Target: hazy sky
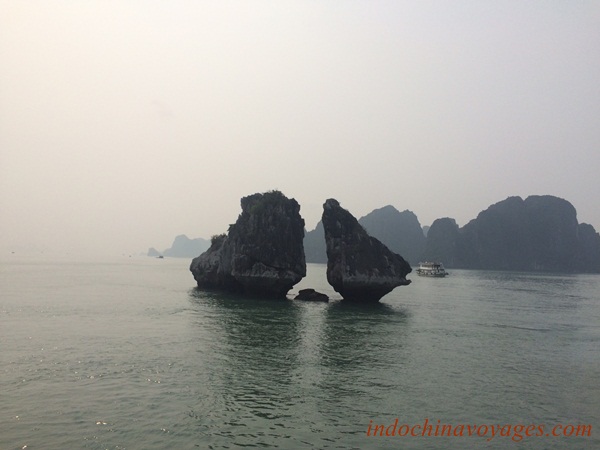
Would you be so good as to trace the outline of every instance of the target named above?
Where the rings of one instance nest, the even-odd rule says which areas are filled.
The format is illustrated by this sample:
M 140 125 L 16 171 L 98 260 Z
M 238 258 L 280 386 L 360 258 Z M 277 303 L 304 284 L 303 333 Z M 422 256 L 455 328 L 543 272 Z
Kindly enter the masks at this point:
M 513 195 L 552 194 L 569 200 L 577 208 L 579 221 L 600 227 L 600 1 L 501 1 L 306 0 L 302 1 L 0 0 L 0 248 L 6 250 L 32 245 L 56 250 L 128 253 L 169 247 L 176 234 L 205 238 L 224 231 L 240 214 L 240 197 L 276 188 L 298 200 L 309 231 L 321 217 L 323 201 L 334 196 L 357 217 L 388 204 L 415 212 L 424 226 L 439 217 L 453 216 L 461 226 L 491 204 Z

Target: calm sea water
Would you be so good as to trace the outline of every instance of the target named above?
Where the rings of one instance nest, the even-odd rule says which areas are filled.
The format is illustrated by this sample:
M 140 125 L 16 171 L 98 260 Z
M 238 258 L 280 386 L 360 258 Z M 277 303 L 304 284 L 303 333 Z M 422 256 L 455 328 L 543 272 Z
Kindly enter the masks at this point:
M 417 449 L 512 448 L 527 449 L 600 448 L 600 276 L 466 271 L 453 271 L 447 279 L 413 278 L 411 286 L 398 288 L 376 305 L 364 307 L 333 301 L 328 304 L 246 299 L 197 291 L 186 259 L 124 258 L 96 260 L 7 255 L 0 262 L 0 449 L 161 449 L 310 448 L 345 449 L 398 448 Z M 557 424 L 592 424 L 591 437 L 526 437 L 519 442 L 500 436 L 445 437 L 437 436 L 367 436 L 369 423 L 392 425 L 397 417 L 400 424 L 479 424 L 544 424 L 547 430 Z M 308 265 L 308 276 L 290 294 L 311 286 L 339 299 L 326 282 L 324 265 Z

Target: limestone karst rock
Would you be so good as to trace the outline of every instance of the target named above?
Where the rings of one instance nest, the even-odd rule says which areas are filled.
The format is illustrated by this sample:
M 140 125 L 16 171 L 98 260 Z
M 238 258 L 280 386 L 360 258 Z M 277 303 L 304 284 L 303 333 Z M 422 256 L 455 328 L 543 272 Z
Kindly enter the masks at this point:
M 365 216 L 358 219 L 358 223 L 363 226 L 370 235 L 376 238 L 394 252 L 402 255 L 410 263 L 417 264 L 421 259 L 425 246 L 426 238 L 417 217 L 412 211 L 406 210 L 399 212 L 394 206 L 389 205 L 374 210 Z M 305 233 L 304 244 L 307 263 L 327 263 L 326 248 L 322 221 L 319 221 L 314 229 Z
M 227 234 L 213 237 L 210 248 L 192 261 L 190 269 L 199 287 L 223 289 L 244 294 L 276 298 L 285 298 L 287 292 L 306 275 L 306 264 L 303 246 L 304 228 L 304 221 L 299 214 L 300 206 L 294 199 L 289 199 L 279 191 L 271 191 L 266 193 L 250 195 L 241 199 L 242 211 L 235 224 L 231 225 Z
M 378 301 L 397 286 L 408 285 L 411 281 L 406 279 L 406 275 L 411 272 L 411 267 L 401 256 L 391 251 L 376 238 L 369 236 L 357 220 L 334 199 L 329 199 L 325 202 L 322 220 L 324 227 L 328 261 L 327 266 L 327 279 L 334 289 L 346 300 L 367 302 Z
M 466 269 L 509 270 L 577 273 L 582 272 L 600 273 L 600 237 L 591 225 L 578 224 L 576 210 L 569 201 L 545 194 L 544 196 L 529 196 L 524 200 L 520 197 L 510 197 L 489 207 L 460 229 L 454 220 L 446 218 L 436 220 L 429 230 L 424 258 L 430 260 L 441 260 L 446 267 Z
M 374 210 L 365 216 L 358 219 L 358 223 L 372 236 L 376 238 L 395 253 L 401 254 L 406 261 L 413 264 L 418 264 L 424 251 L 426 239 L 423 233 L 423 230 L 416 215 L 412 211 L 406 210 L 400 212 L 394 207 L 390 205 Z
M 425 251 L 422 259 L 426 261 L 441 261 L 447 267 L 454 267 L 456 264 L 457 242 L 459 238 L 459 228 L 455 220 L 451 218 L 441 218 L 435 220 L 429 229 L 427 234 Z
M 165 257 L 173 257 L 192 258 L 200 254 L 208 249 L 210 245 L 210 242 L 201 238 L 191 239 L 184 235 L 178 235 L 174 240 L 172 246 L 164 251 L 163 253 Z
M 297 300 L 309 301 L 328 302 L 330 298 L 325 294 L 319 292 L 314 289 L 310 288 L 306 288 L 299 291 L 299 292 L 294 299 Z

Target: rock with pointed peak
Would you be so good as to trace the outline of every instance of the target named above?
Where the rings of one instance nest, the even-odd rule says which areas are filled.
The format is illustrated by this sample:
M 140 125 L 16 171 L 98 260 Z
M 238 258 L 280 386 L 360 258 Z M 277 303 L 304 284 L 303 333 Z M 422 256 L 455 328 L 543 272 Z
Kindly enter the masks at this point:
M 396 287 L 410 284 L 410 280 L 406 280 L 406 275 L 412 271 L 408 262 L 401 256 L 391 251 L 377 239 L 369 235 L 358 222 L 354 216 L 340 206 L 339 202 L 334 199 L 329 199 L 325 202 L 322 220 L 324 228 L 328 261 L 327 266 L 327 279 L 336 292 L 340 293 L 345 300 L 368 302 L 378 301 Z

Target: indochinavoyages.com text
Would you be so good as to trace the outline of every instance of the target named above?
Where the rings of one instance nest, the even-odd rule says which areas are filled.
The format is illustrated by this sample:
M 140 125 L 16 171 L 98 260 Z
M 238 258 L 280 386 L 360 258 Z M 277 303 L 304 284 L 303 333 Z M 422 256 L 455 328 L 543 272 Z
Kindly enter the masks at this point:
M 463 423 L 453 424 L 443 423 L 439 420 L 430 421 L 427 417 L 422 423 L 412 424 L 402 424 L 397 417 L 392 423 L 385 424 L 369 422 L 366 434 L 371 437 L 477 437 L 484 438 L 488 441 L 498 437 L 509 438 L 516 442 L 533 437 L 590 437 L 592 433 L 592 424 L 556 424 L 552 425 L 536 424 L 471 424 Z

